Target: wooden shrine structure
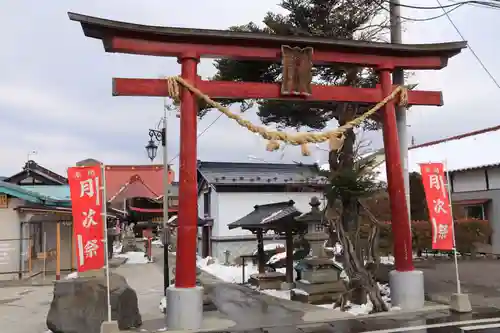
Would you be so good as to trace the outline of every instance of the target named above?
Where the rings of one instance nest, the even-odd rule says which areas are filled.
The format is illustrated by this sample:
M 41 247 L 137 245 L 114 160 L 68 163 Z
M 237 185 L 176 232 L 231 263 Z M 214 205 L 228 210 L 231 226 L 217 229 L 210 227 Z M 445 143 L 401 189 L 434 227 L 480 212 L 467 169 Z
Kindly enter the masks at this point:
M 394 103 L 399 99 L 394 94 L 395 89 L 403 89 L 392 85 L 391 72 L 396 68 L 411 70 L 438 70 L 446 67 L 449 59 L 458 54 L 466 47 L 466 42 L 411 45 L 342 40 L 320 37 L 284 36 L 267 34 L 213 30 L 148 26 L 109 20 L 77 14 L 69 13 L 69 18 L 81 24 L 85 36 L 101 40 L 106 52 L 168 57 L 176 57 L 181 66 L 180 92 L 180 140 L 179 222 L 177 255 L 176 288 L 193 288 L 196 283 L 196 271 L 195 267 L 197 222 L 197 102 L 198 98 L 209 99 L 271 99 L 317 101 L 331 101 L 372 105 L 389 98 L 381 108 L 381 113 L 391 208 L 394 239 L 395 269 L 402 272 L 413 271 L 411 236 L 398 141 Z M 284 68 L 283 83 L 231 82 L 202 80 L 198 75 L 197 68 L 200 57 L 282 62 Z M 317 85 L 312 84 L 311 68 L 315 64 L 341 64 L 375 68 L 379 75 L 380 84 L 373 88 L 363 88 Z M 113 78 L 113 96 L 172 96 L 172 80 Z M 441 91 L 419 91 L 409 90 L 407 96 L 409 105 L 425 105 L 438 106 L 443 105 Z

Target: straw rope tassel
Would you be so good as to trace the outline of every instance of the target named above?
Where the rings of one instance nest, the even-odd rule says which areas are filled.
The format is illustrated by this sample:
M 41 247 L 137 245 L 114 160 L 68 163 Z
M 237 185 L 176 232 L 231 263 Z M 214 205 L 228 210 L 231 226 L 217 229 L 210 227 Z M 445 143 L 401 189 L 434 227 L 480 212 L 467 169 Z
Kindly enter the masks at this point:
M 408 92 L 406 87 L 399 86 L 394 89 L 391 94 L 386 97 L 372 108 L 363 114 L 341 126 L 333 130 L 316 133 L 305 132 L 292 134 L 281 131 L 275 131 L 267 130 L 265 127 L 252 124 L 251 122 L 232 112 L 226 107 L 215 101 L 188 82 L 179 76 L 174 77 L 169 77 L 166 79 L 168 86 L 168 96 L 172 98 L 177 105 L 180 100 L 180 89 L 179 84 L 190 91 L 209 105 L 223 113 L 229 118 L 234 120 L 241 126 L 246 128 L 250 131 L 258 134 L 263 138 L 269 141 L 266 148 L 269 151 L 274 151 L 280 148 L 280 141 L 293 145 L 300 145 L 303 155 L 310 156 L 310 151 L 306 144 L 315 143 L 320 143 L 328 141 L 331 150 L 338 150 L 342 149 L 345 138 L 345 132 L 359 125 L 383 107 L 387 103 L 395 98 L 399 93 L 399 105 L 406 106 L 408 102 Z
M 266 147 L 266 150 L 270 152 L 278 150 L 280 147 L 280 143 L 276 140 L 269 140 Z
M 301 152 L 303 156 L 309 156 L 311 155 L 311 151 L 309 149 L 307 144 L 302 144 L 301 147 Z

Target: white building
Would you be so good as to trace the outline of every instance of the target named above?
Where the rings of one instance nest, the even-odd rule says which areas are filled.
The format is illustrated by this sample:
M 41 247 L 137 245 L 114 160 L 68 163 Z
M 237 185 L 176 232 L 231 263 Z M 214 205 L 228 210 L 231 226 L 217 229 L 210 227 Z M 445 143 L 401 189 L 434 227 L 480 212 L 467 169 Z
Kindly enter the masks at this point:
M 302 212 L 308 212 L 310 208 L 309 202 L 313 196 L 322 197 L 323 189 L 323 180 L 318 174 L 318 167 L 314 165 L 291 164 L 252 163 L 206 162 L 200 161 L 198 165 L 198 212 L 200 217 L 209 217 L 213 219 L 213 224 L 199 229 L 199 253 L 203 256 L 210 255 L 222 261 L 225 261 L 225 251 L 229 251 L 231 259 L 253 252 L 256 248 L 256 240 L 254 235 L 248 231 L 240 229 L 229 230 L 228 225 L 253 211 L 255 205 L 259 205 L 282 202 L 293 200 L 297 209 Z M 274 235 L 266 235 L 265 242 L 285 242 Z

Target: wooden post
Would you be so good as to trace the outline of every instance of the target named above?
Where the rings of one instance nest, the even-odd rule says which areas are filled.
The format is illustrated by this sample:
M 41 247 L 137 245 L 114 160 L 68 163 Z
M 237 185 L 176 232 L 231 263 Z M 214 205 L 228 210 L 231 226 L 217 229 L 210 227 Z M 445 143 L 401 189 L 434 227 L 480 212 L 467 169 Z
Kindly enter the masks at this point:
M 29 240 L 28 259 L 28 270 L 30 276 L 32 272 L 32 245 L 33 247 L 31 236 Z
M 264 262 L 265 253 L 264 252 L 263 231 L 261 228 L 257 229 L 257 252 L 258 270 L 259 274 L 261 274 L 265 273 Z
M 69 229 L 70 249 L 71 253 L 70 254 L 70 269 L 72 272 L 75 267 L 74 266 L 74 258 L 76 251 L 75 253 L 74 242 L 73 224 L 71 221 L 71 226 Z
M 61 238 L 60 221 L 57 221 L 56 226 L 56 280 L 60 280 L 61 266 Z
M 288 226 L 286 229 L 286 282 L 290 284 L 293 283 L 293 253 L 294 255 L 293 236 L 292 229 Z

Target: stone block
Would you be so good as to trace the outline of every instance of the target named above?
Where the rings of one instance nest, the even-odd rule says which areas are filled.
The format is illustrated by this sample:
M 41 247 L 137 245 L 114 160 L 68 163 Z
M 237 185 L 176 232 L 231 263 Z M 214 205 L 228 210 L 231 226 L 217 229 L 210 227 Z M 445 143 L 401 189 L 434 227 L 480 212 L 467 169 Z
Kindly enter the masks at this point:
M 107 294 L 106 281 L 105 277 L 81 277 L 74 279 L 56 281 L 54 287 L 53 298 L 47 318 L 46 323 L 48 328 L 54 333 L 100 333 L 102 323 L 107 320 Z M 138 306 L 138 301 L 136 293 L 127 283 L 124 277 L 117 274 L 111 274 L 110 279 L 110 287 L 112 315 L 112 320 L 117 321 L 120 330 L 125 330 L 138 327 L 142 324 L 142 320 Z
M 461 294 L 455 293 L 451 295 L 450 302 L 450 309 L 453 311 L 461 313 L 467 313 L 472 311 L 471 305 L 468 294 Z
M 283 290 L 290 290 L 294 288 L 295 287 L 295 283 L 282 282 L 281 285 L 280 289 Z
M 291 300 L 309 304 L 319 305 L 322 304 L 330 304 L 336 302 L 338 298 L 343 294 L 335 292 L 318 294 L 313 295 L 309 294 L 302 290 L 297 288 L 291 290 Z
M 270 273 L 256 274 L 252 274 L 248 281 L 252 285 L 258 287 L 261 289 L 275 289 L 280 290 L 282 282 L 286 282 L 286 277 L 284 274 L 277 272 L 268 272 Z
M 309 294 L 330 293 L 344 292 L 346 289 L 344 282 L 340 280 L 338 281 L 323 283 L 308 283 L 301 280 L 296 281 L 296 288 L 304 291 Z
M 120 331 L 118 325 L 119 324 L 115 321 L 109 321 L 111 322 L 106 321 L 101 324 L 101 328 L 100 333 L 119 333 Z
M 308 281 L 313 284 L 317 283 L 321 283 L 334 282 L 339 280 L 340 273 L 337 270 L 333 269 L 322 269 L 320 270 L 306 270 L 302 272 L 302 275 L 301 279 L 304 280 Z

